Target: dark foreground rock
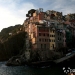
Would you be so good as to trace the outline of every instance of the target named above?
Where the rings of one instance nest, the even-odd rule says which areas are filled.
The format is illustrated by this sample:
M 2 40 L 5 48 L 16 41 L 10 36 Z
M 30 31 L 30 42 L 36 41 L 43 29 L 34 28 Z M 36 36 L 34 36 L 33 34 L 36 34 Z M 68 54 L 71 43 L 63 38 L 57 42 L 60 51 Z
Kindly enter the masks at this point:
M 46 66 L 54 64 L 52 60 L 48 61 L 37 61 L 33 62 L 32 60 L 32 62 L 25 60 L 25 58 L 21 56 L 13 56 L 13 57 L 9 59 L 6 63 L 6 66 L 20 66 L 24 65 L 35 66 L 41 67 L 42 66 Z
M 50 50 L 46 51 L 37 51 L 39 52 L 35 51 L 31 52 L 31 56 L 30 59 L 27 60 L 25 56 L 25 54 L 23 54 L 19 56 L 14 56 L 7 61 L 6 65 L 9 66 L 14 66 L 27 65 L 39 66 L 43 65 L 42 66 L 46 65 L 50 65 L 53 64 L 53 60 L 55 60 L 61 58 L 61 57 L 60 53 L 52 51 L 48 51 Z
M 26 62 L 25 58 L 24 58 L 20 56 L 13 56 L 13 57 L 9 59 L 6 63 L 7 66 L 19 66 L 27 64 L 26 63 Z

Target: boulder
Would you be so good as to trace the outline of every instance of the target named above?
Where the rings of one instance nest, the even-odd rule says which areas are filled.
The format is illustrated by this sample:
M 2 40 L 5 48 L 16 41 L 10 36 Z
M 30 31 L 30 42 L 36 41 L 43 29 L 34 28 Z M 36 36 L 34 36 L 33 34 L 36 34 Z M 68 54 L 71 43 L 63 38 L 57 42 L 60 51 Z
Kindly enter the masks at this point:
M 20 56 L 13 56 L 13 57 L 9 59 L 6 63 L 7 66 L 18 66 L 25 65 L 26 61 L 25 58 L 24 58 Z

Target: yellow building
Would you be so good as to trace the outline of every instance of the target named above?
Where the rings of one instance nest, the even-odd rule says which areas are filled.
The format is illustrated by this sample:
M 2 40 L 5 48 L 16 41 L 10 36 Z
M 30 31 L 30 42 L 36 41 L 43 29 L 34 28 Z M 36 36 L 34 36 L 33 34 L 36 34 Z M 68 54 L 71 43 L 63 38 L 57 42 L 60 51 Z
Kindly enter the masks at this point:
M 50 39 L 50 50 L 54 50 L 55 46 L 56 48 L 55 39 L 55 30 L 53 29 L 49 29 L 49 33 Z

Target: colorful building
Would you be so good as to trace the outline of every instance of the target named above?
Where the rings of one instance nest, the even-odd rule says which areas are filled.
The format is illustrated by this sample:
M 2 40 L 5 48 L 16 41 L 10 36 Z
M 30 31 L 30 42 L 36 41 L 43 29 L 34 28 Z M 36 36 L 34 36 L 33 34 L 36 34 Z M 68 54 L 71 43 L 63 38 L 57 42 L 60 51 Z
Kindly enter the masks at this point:
M 62 18 L 62 12 L 53 11 L 49 10 L 45 12 L 44 13 L 42 8 L 38 9 L 40 10 L 33 10 L 33 9 L 29 11 L 27 15 L 31 15 L 29 16 L 28 17 L 25 21 L 24 24 L 25 30 L 28 34 L 28 38 L 30 41 L 32 45 L 31 44 L 31 49 L 34 50 L 38 49 L 39 50 L 54 50 L 56 48 L 66 47 L 66 31 L 70 30 L 72 33 L 73 34 L 75 35 L 75 22 L 72 22 L 72 20 L 70 21 L 68 20 L 64 22 Z

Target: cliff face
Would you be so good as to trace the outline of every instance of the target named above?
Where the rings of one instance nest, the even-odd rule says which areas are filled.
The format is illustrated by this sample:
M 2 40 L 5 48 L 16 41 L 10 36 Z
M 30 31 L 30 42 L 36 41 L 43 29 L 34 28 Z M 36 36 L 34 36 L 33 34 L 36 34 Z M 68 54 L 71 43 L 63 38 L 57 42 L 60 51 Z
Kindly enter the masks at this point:
M 2 33 L 0 33 L 0 39 L 2 40 L 2 42 L 0 42 L 0 61 L 7 60 L 13 56 L 19 55 L 19 53 L 22 53 L 23 50 L 24 42 L 25 42 L 25 32 L 24 31 L 18 31 L 18 33 L 17 33 L 17 28 L 14 30 L 13 31 L 11 30 L 12 33 L 13 33 L 13 35 L 8 35 L 8 33 L 5 32 L 5 31 L 8 31 L 8 29 L 6 29 L 5 31 L 3 31 L 4 32 L 4 34 L 2 35 Z M 6 33 L 6 35 L 8 35 L 6 38 L 5 33 Z M 12 28 L 12 29 L 14 29 Z M 4 36 L 5 36 L 5 37 Z
M 0 60 L 6 60 L 13 56 L 15 56 L 22 52 L 23 50 L 24 42 L 25 36 L 25 32 L 20 32 L 20 33 L 10 37 L 11 38 L 7 38 L 9 39 L 1 44 L 0 42 Z

